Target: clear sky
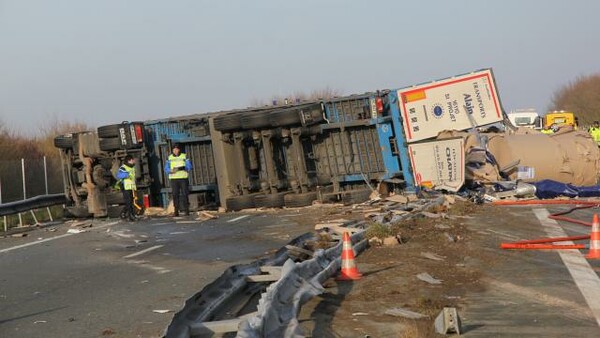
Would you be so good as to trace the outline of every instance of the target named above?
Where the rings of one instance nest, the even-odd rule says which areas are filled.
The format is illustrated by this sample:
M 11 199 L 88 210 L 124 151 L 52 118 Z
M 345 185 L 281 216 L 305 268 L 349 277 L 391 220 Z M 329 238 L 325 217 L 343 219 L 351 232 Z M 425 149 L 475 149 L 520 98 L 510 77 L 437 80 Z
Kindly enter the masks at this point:
M 142 120 L 249 106 L 253 100 L 301 91 L 308 92 L 328 86 L 349 94 L 388 88 L 398 88 L 489 67 L 493 67 L 504 110 L 533 107 L 544 113 L 554 91 L 578 76 L 600 72 L 600 1 L 591 0 L 417 1 L 313 1 L 89 0 L 0 0 L 0 120 L 18 132 L 29 133 L 54 118 L 78 120 L 95 126 L 129 120 Z

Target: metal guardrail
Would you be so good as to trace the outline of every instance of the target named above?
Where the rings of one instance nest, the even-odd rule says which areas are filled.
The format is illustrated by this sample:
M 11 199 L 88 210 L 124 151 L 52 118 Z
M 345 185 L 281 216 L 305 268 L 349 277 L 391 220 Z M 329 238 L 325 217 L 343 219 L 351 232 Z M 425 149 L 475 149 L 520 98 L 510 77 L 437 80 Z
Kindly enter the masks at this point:
M 57 194 L 41 195 L 27 199 L 19 201 L 12 202 L 0 204 L 0 216 L 6 216 L 20 213 L 29 211 L 35 209 L 47 207 L 59 204 L 63 204 L 66 203 L 66 199 L 65 195 L 61 193 L 62 194 Z
M 276 282 L 270 285 L 259 301 L 258 310 L 255 315 L 243 321 L 240 325 L 237 337 L 246 338 L 275 337 L 300 337 L 304 336 L 299 324 L 298 317 L 302 305 L 315 296 L 325 292 L 321 284 L 338 272 L 341 266 L 341 253 L 343 244 L 341 240 L 337 245 L 326 250 L 317 250 L 312 259 L 297 263 L 289 260 L 283 265 L 281 278 Z M 352 235 L 353 249 L 357 254 L 363 251 L 367 246 L 367 240 L 364 240 L 364 230 Z
M 272 256 L 268 258 L 258 260 L 248 264 L 235 265 L 230 267 L 218 278 L 186 301 L 182 309 L 174 315 L 173 319 L 165 331 L 164 337 L 171 338 L 186 338 L 198 336 L 199 332 L 203 332 L 202 326 L 202 322 L 212 320 L 221 309 L 226 305 L 228 301 L 240 295 L 248 284 L 245 278 L 251 275 L 260 274 L 260 267 L 265 265 L 270 266 L 281 266 L 289 257 L 287 254 L 288 250 L 283 247 Z M 291 245 L 297 245 L 315 237 L 314 233 L 307 233 L 297 237 L 288 243 Z
M 281 278 L 269 286 L 261 296 L 257 312 L 240 317 L 241 321 L 237 321 L 237 337 L 251 338 L 266 337 L 298 337 L 303 336 L 297 319 L 302 306 L 313 297 L 324 292 L 322 283 L 338 272 L 341 266 L 341 253 L 343 244 L 341 240 L 337 245 L 326 250 L 315 250 L 312 259 L 296 263 L 288 259 L 287 250 L 284 246 L 271 258 L 259 260 L 249 264 L 231 266 L 222 276 L 186 301 L 184 308 L 176 314 L 165 332 L 166 338 L 183 338 L 209 336 L 206 324 L 214 320 L 217 313 L 222 310 L 226 303 L 238 296 L 248 285 L 247 276 L 260 274 L 261 266 L 283 266 L 281 270 Z M 417 213 L 444 202 L 445 198 L 441 196 L 416 206 L 408 213 L 394 220 L 398 221 L 414 217 Z M 359 253 L 366 249 L 368 242 L 364 237 L 365 231 L 360 231 L 351 236 L 355 253 Z M 315 234 L 307 233 L 293 240 L 289 244 L 296 245 L 314 237 Z M 359 226 L 359 222 L 350 226 Z

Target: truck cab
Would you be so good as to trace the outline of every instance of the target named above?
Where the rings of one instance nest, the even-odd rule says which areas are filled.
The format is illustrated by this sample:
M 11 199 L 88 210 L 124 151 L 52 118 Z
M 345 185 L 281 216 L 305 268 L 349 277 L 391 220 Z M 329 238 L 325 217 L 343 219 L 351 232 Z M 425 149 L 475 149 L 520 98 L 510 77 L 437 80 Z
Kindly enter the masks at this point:
M 510 121 L 513 126 L 517 127 L 522 127 L 539 130 L 542 129 L 542 119 L 539 115 L 535 109 L 530 108 L 528 109 L 517 109 L 512 111 L 507 114 Z

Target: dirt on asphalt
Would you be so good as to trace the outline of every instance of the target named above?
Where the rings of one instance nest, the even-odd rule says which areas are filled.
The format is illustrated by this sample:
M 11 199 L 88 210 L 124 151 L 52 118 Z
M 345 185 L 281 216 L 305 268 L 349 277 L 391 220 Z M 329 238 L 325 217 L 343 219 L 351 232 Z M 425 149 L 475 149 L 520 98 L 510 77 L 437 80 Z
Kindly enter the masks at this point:
M 364 278 L 351 282 L 337 282 L 330 279 L 325 285 L 327 292 L 309 302 L 303 309 L 303 315 L 305 332 L 312 332 L 312 337 L 436 337 L 433 322 L 438 313 L 445 307 L 455 307 L 461 312 L 465 293 L 482 290 L 483 269 L 490 269 L 494 264 L 494 254 L 480 249 L 482 235 L 469 229 L 469 223 L 480 217 L 502 217 L 503 210 L 486 205 L 475 205 L 469 202 L 458 201 L 450 207 L 441 206 L 428 210 L 430 214 L 394 224 L 391 228 L 391 235 L 398 238 L 398 244 L 389 246 L 375 244 L 355 260 Z M 395 308 L 400 308 L 424 315 L 423 319 L 409 319 L 384 313 Z M 438 284 L 431 284 L 416 277 L 423 272 L 442 282 Z M 368 235 L 373 236 L 378 234 L 376 223 Z

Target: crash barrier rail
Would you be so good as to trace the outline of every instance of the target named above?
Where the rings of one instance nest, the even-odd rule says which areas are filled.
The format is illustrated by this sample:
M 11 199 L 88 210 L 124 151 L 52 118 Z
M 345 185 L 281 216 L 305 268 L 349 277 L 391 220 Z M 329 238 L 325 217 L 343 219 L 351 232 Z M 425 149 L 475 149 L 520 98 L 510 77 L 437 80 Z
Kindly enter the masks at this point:
M 341 266 L 341 253 L 343 244 L 341 240 L 337 245 L 326 250 L 318 250 L 313 254 L 313 258 L 299 263 L 294 263 L 288 259 L 282 269 L 281 278 L 269 287 L 260 299 L 257 313 L 250 317 L 245 319 L 240 323 L 237 337 L 246 338 L 271 337 L 299 337 L 304 335 L 299 326 L 298 316 L 302 306 L 313 297 L 324 292 L 322 283 L 337 273 Z M 395 222 L 408 219 L 422 211 L 437 205 L 443 204 L 445 200 L 444 196 L 439 196 L 413 209 L 410 213 L 402 215 L 394 220 Z M 365 231 L 360 231 L 351 236 L 354 251 L 358 254 L 367 248 L 368 242 L 364 237 Z M 365 223 L 360 222 L 352 226 L 358 226 Z
M 248 264 L 235 265 L 230 267 L 218 278 L 186 301 L 182 309 L 176 313 L 168 327 L 166 328 L 164 336 L 168 338 L 187 338 L 205 333 L 206 331 L 202 324 L 213 319 L 226 307 L 228 302 L 240 296 L 248 286 L 246 279 L 247 276 L 260 274 L 260 266 L 280 266 L 289 258 L 287 249 L 283 246 L 272 256 L 268 258 L 258 260 Z M 289 242 L 289 245 L 300 246 L 303 242 L 315 238 L 314 233 L 305 233 Z
M 247 338 L 270 337 L 297 337 L 304 336 L 299 325 L 298 316 L 302 306 L 312 298 L 324 292 L 322 283 L 338 272 L 341 266 L 341 253 L 343 244 L 341 241 L 335 246 L 326 250 L 319 249 L 315 252 L 312 259 L 297 263 L 289 260 L 283 265 L 281 277 L 278 281 L 270 285 L 259 301 L 258 310 L 255 315 L 244 320 L 240 325 L 237 337 Z M 364 230 L 351 236 L 354 251 L 359 254 L 367 247 L 368 241 L 364 239 Z
M 35 225 L 39 225 L 40 223 L 34 210 L 45 207 L 48 214 L 48 218 L 50 222 L 54 221 L 50 207 L 55 205 L 67 203 L 64 194 L 48 194 L 46 195 L 41 195 L 31 198 L 19 201 L 0 204 L 0 216 L 3 220 L 3 229 L 5 233 L 9 231 L 9 223 L 8 216 L 17 214 L 19 219 L 19 226 L 23 227 L 24 223 L 24 219 L 21 214 L 29 211 L 33 220 Z
M 234 299 L 252 291 L 246 278 L 252 275 L 260 275 L 261 267 L 270 266 L 275 267 L 283 265 L 289 257 L 287 248 L 283 247 L 277 251 L 272 258 L 262 259 L 249 264 L 231 266 L 217 279 L 185 302 L 183 309 L 176 313 L 173 319 L 165 331 L 164 336 L 168 338 L 186 338 L 213 334 L 211 328 L 220 325 L 229 328 L 220 332 L 236 332 L 241 325 L 241 319 L 260 317 L 251 321 L 269 331 L 281 330 L 284 326 L 278 319 L 264 325 L 265 320 L 272 320 L 277 311 L 272 312 L 268 315 L 249 314 L 233 320 L 214 322 L 217 318 L 230 304 Z M 297 328 L 297 316 L 301 304 L 305 303 L 316 291 L 321 290 L 320 284 L 340 269 L 342 241 L 327 251 L 319 251 L 312 254 L 315 258 L 297 267 L 291 268 L 290 264 L 285 268 L 284 281 L 286 287 L 272 287 L 268 297 L 272 303 L 273 299 L 289 301 L 283 304 L 270 306 L 280 306 L 286 309 L 287 313 L 285 327 Z M 383 224 L 390 224 L 394 221 L 406 220 L 422 211 L 445 202 L 444 196 L 439 196 L 423 203 L 419 203 L 408 213 L 386 220 Z M 352 236 L 352 242 L 358 242 L 354 247 L 355 251 L 359 252 L 365 249 L 368 241 L 362 240 L 364 232 L 360 232 Z M 314 233 L 307 233 L 292 240 L 289 244 L 298 247 L 302 247 L 302 243 L 315 238 Z M 251 326 L 249 336 L 254 338 L 255 331 Z M 352 225 L 354 227 L 362 226 L 366 222 L 359 222 Z M 263 310 L 269 306 L 264 306 L 265 300 L 261 305 Z M 283 293 L 294 297 L 282 297 Z M 300 282 L 301 285 L 295 285 L 294 281 Z M 288 294 L 288 287 L 293 293 Z M 250 326 L 250 321 L 243 325 Z
M 24 200 L 0 204 L 0 216 L 7 216 L 29 211 L 35 209 L 53 206 L 58 204 L 62 204 L 66 203 L 66 199 L 64 194 L 60 193 L 60 194 L 41 195 Z

